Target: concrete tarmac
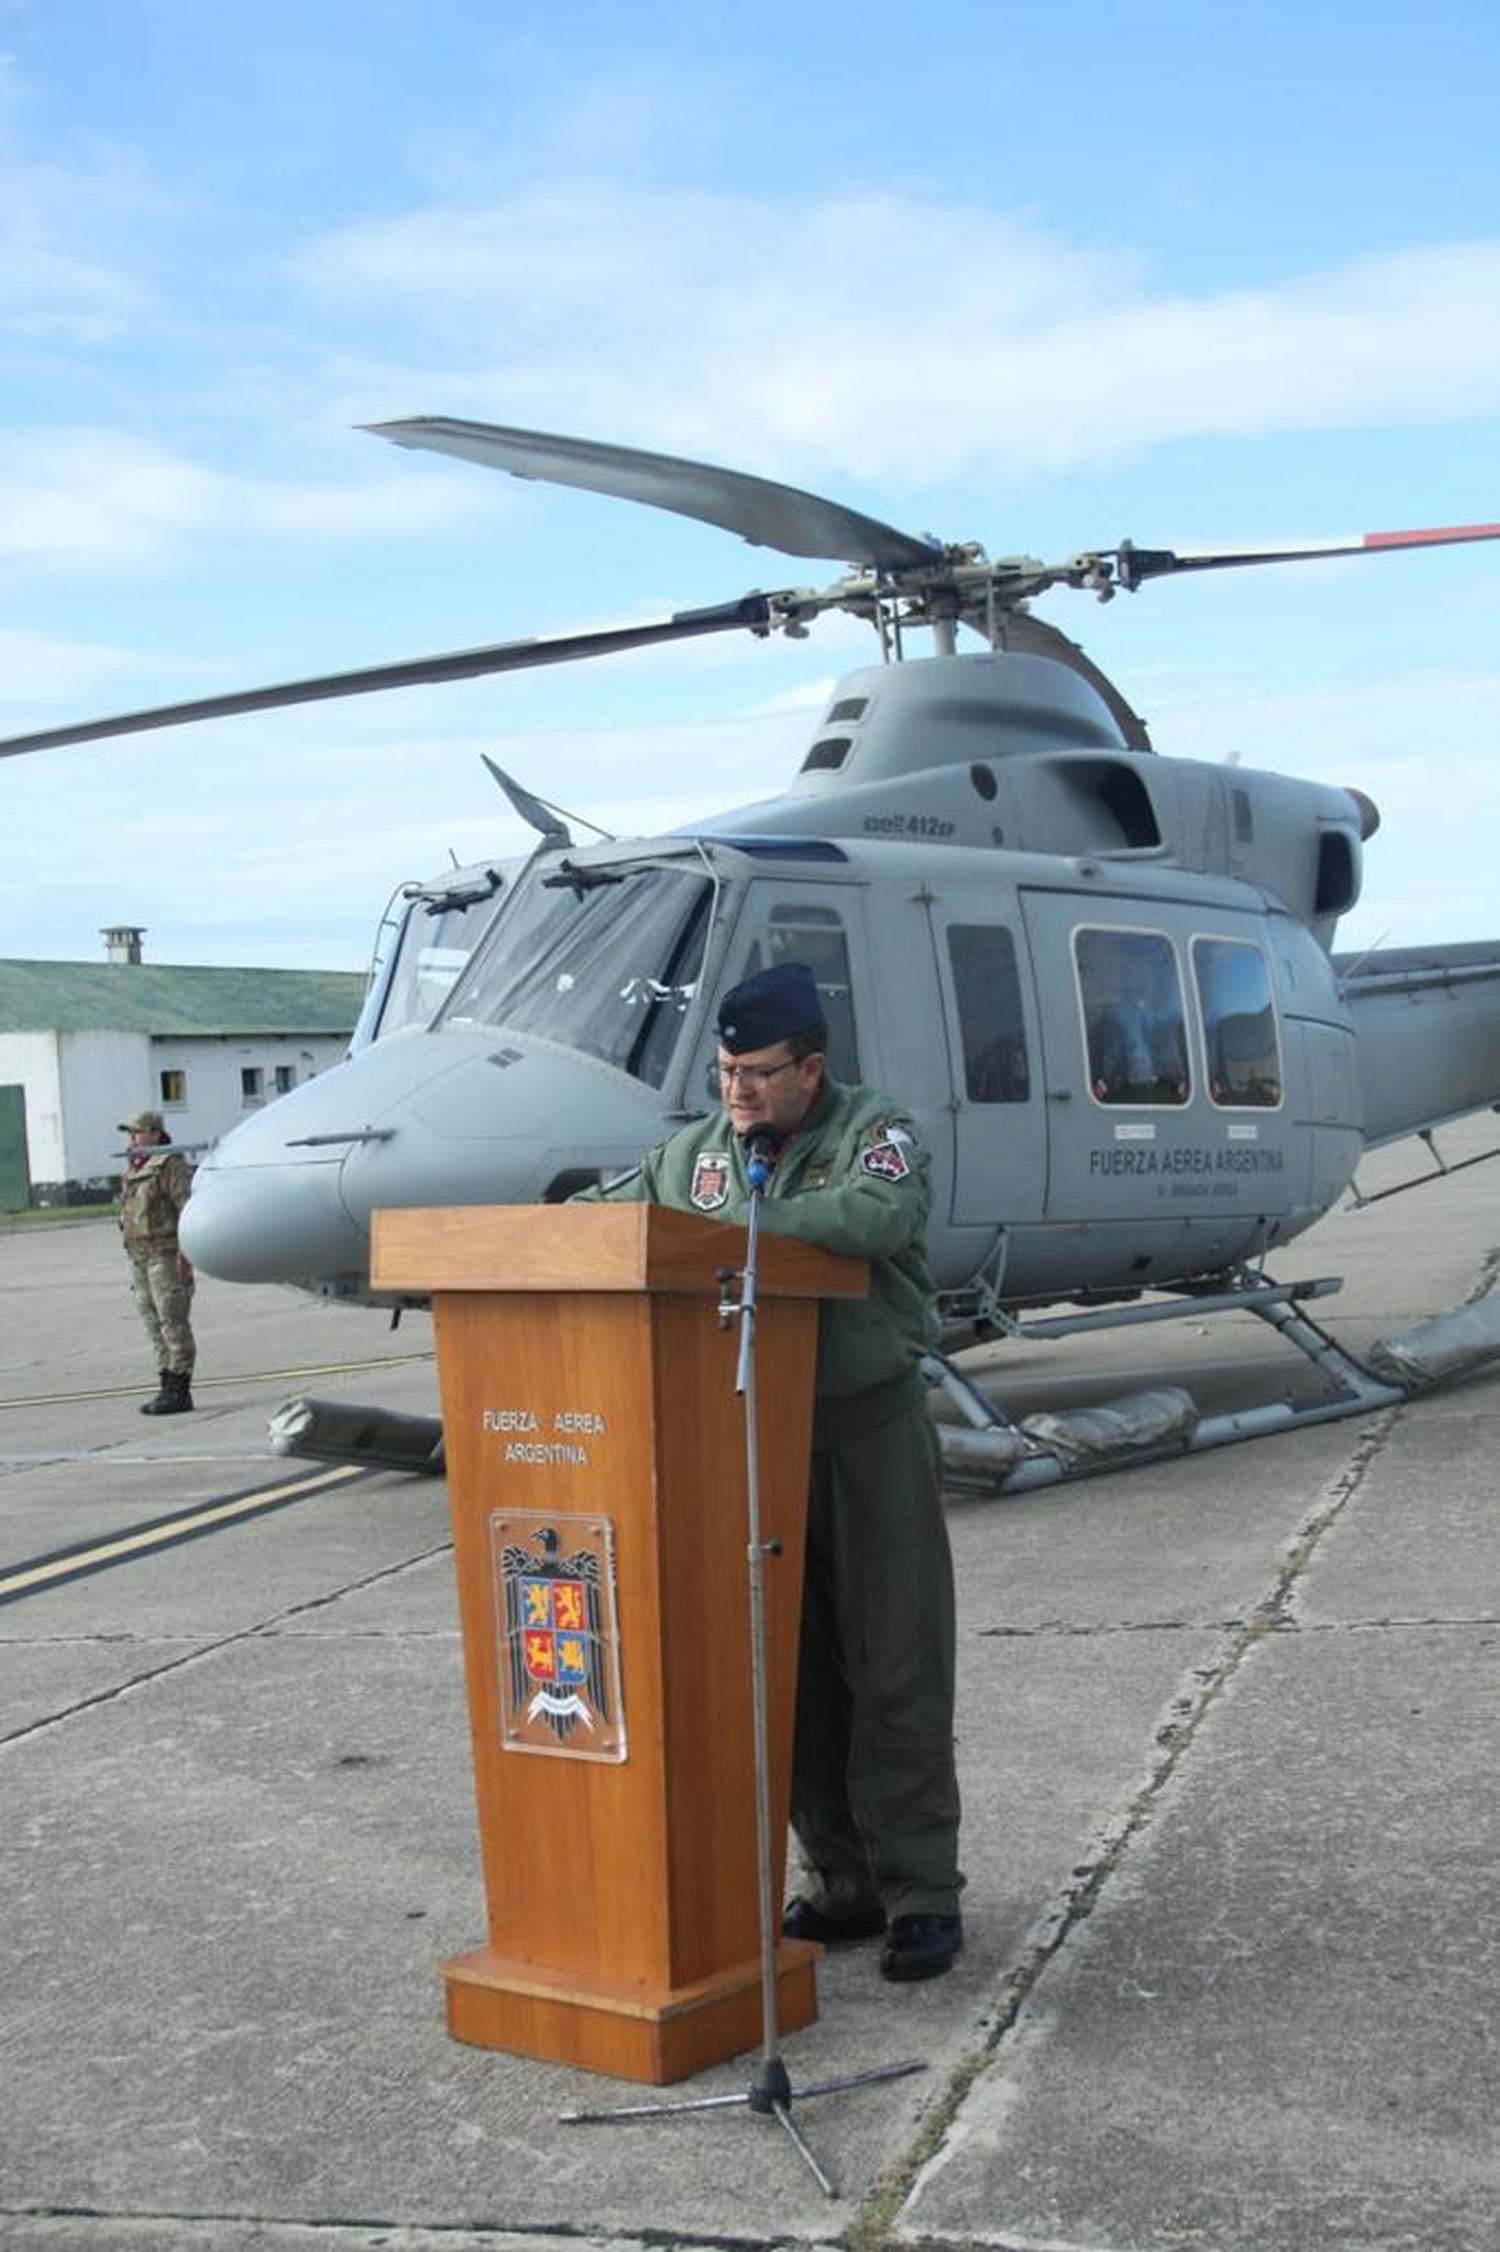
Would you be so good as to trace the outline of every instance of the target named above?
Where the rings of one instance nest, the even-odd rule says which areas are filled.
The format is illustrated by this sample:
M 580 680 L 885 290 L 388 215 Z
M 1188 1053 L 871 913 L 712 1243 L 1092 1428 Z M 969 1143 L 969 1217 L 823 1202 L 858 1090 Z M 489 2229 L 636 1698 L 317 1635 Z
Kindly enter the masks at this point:
M 1372 1415 L 1007 1500 L 955 1499 L 967 1948 L 949 1977 L 895 1989 L 863 1946 L 820 1965 L 818 2024 L 786 2042 L 796 2122 L 840 2190 L 828 2200 L 778 2125 L 739 2107 L 645 2122 L 561 2125 L 568 2108 L 642 2100 L 640 2088 L 451 2042 L 436 1965 L 482 1940 L 484 1922 L 443 1484 L 392 1473 L 319 1474 L 271 1455 L 266 1420 L 295 1391 L 433 1409 L 430 1324 L 204 1282 L 196 1413 L 167 1421 L 137 1416 L 154 1384 L 109 1222 L 0 1234 L 0 2242 L 11 2252 L 436 2252 L 436 2247 L 951 2245 L 1084 2252 L 1485 2252 L 1500 2241 L 1496 1751 L 1500 1672 L 1500 1373 Z M 1491 1286 L 1500 1262 L 1500 1165 L 1327 1221 L 1272 1263 L 1283 1277 L 1342 1272 L 1347 1287 L 1314 1311 L 1354 1348 Z M 1024 1408 L 1182 1381 L 1207 1409 L 1311 1388 L 1303 1363 L 1242 1315 L 989 1353 L 984 1373 Z M 824 2095 L 815 2084 L 912 2056 L 920 2074 Z M 753 2057 L 662 2095 L 744 2092 Z M 1492 1119 L 1453 1138 L 1455 1154 L 1500 1138 Z M 1370 1171 L 1370 1184 L 1424 1163 L 1401 1152 Z M 214 1504 L 247 1495 L 279 1506 L 218 1516 Z M 162 1522 L 192 1516 L 194 1537 L 161 1540 Z

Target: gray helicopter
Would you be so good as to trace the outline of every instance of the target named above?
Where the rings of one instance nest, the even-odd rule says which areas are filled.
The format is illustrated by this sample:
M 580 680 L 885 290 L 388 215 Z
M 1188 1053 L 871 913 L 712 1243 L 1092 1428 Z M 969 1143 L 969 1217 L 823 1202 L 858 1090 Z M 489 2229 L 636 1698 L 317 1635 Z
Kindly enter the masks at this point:
M 1500 943 L 1370 952 L 1353 964 L 1332 952 L 1379 815 L 1360 791 L 1156 754 L 1142 719 L 1085 653 L 1029 606 L 1059 585 L 1107 598 L 1177 573 L 1500 538 L 1496 524 L 1232 550 L 1091 549 L 1054 564 L 916 537 L 818 496 L 718 466 L 444 417 L 372 425 L 393 442 L 673 511 L 784 553 L 848 566 L 830 586 L 763 592 L 617 629 L 537 638 L 219 696 L 10 739 L 0 755 L 410 684 L 486 675 L 726 631 L 801 636 L 829 609 L 869 622 L 881 661 L 838 681 L 794 777 L 778 795 L 650 840 L 576 842 L 576 822 L 491 768 L 538 838 L 530 857 L 454 871 L 394 902 L 348 1059 L 235 1128 L 201 1164 L 182 1237 L 208 1274 L 367 1300 L 370 1217 L 377 1208 L 552 1201 L 632 1164 L 647 1143 L 712 1104 L 713 1000 L 726 986 L 781 958 L 809 962 L 825 999 L 833 1072 L 899 1089 L 931 1144 L 936 1185 L 929 1246 L 950 1345 L 1027 1330 L 1029 1308 L 1074 1304 L 1046 1333 L 1122 1318 L 1247 1306 L 1316 1358 L 1332 1388 L 1325 1412 L 1354 1413 L 1426 1380 L 1396 1362 L 1375 1373 L 1339 1355 L 1300 1304 L 1330 1284 L 1276 1285 L 1262 1265 L 1339 1201 L 1365 1151 L 1500 1102 Z M 1166 1400 L 1102 1434 L 1016 1432 L 947 1365 L 939 1368 L 964 1422 L 949 1467 L 992 1485 L 1035 1482 L 1118 1454 L 1218 1442 L 1194 1413 Z M 917 629 L 930 631 L 932 655 L 907 656 Z

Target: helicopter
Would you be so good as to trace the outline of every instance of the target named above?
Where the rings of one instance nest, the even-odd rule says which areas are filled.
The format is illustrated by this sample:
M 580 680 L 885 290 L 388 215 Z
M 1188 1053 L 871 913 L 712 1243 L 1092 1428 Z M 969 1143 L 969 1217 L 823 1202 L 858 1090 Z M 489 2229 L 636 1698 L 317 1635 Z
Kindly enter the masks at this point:
M 336 1298 L 370 1301 L 370 1216 L 380 1208 L 553 1202 L 628 1169 L 651 1141 L 714 1106 L 714 1000 L 730 985 L 781 959 L 809 963 L 824 999 L 833 1074 L 896 1089 L 932 1150 L 935 1197 L 927 1242 L 948 1346 L 1022 1332 L 1028 1311 L 1072 1304 L 1050 1332 L 1128 1313 L 1249 1306 L 1328 1368 L 1329 1342 L 1294 1301 L 1329 1285 L 1275 1286 L 1263 1264 L 1338 1203 L 1366 1151 L 1441 1124 L 1500 1103 L 1500 942 L 1334 954 L 1336 926 L 1357 901 L 1378 811 L 1361 790 L 1159 754 L 1125 694 L 1032 603 L 1059 586 L 1107 599 L 1176 574 L 1500 539 L 1500 523 L 1217 550 L 1102 546 L 1049 563 L 910 534 L 821 496 L 735 470 L 615 445 L 441 416 L 367 425 L 394 444 L 674 512 L 786 555 L 844 566 L 830 585 L 758 591 L 642 623 L 505 643 L 164 706 L 0 741 L 0 756 L 405 685 L 488 675 L 713 634 L 802 637 L 834 610 L 874 628 L 879 660 L 835 685 L 796 772 L 777 794 L 650 839 L 576 841 L 578 822 L 485 761 L 537 841 L 529 855 L 451 871 L 393 903 L 347 1059 L 237 1126 L 200 1163 L 181 1238 L 196 1266 L 226 1281 L 293 1283 Z M 1334 1368 L 1341 1413 L 1390 1394 L 1362 1368 Z M 949 1367 L 960 1410 L 978 1430 L 996 1426 Z M 1179 1426 L 1136 1443 L 1177 1444 Z

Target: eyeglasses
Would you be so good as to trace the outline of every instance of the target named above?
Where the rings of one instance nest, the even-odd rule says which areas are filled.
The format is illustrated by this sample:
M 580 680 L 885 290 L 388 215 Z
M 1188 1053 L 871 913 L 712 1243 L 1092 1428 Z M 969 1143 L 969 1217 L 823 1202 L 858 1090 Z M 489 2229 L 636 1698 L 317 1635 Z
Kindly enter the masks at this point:
M 796 1067 L 798 1059 L 790 1058 L 770 1067 L 747 1066 L 731 1063 L 717 1063 L 716 1069 L 718 1081 L 722 1087 L 729 1088 L 737 1083 L 744 1093 L 753 1095 L 762 1090 L 768 1081 L 780 1073 Z

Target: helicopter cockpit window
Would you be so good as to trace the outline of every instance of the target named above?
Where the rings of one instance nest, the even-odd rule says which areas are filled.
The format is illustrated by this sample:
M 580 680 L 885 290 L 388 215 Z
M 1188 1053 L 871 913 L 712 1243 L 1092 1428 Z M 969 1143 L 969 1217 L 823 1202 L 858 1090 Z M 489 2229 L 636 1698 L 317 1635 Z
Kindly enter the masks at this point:
M 965 1092 L 971 1102 L 985 1104 L 1025 1103 L 1031 1094 L 1020 984 L 1012 932 L 1000 926 L 952 925 L 948 932 L 948 948 L 963 1048 Z
M 412 895 L 402 922 L 377 1021 L 369 1037 L 380 1041 L 400 1032 L 422 1029 L 431 1022 L 466 967 L 480 937 L 496 913 L 495 895 L 460 897 L 457 904 L 438 905 L 419 891 Z
M 578 882 L 544 882 L 535 870 L 519 884 L 494 941 L 458 982 L 442 1017 L 445 1028 L 477 1024 L 530 1032 L 590 1055 L 654 1086 L 660 1086 L 697 983 L 711 916 L 715 886 L 701 871 L 649 866 L 580 870 Z
M 1192 940 L 1192 956 L 1203 1025 L 1210 1098 L 1220 1107 L 1274 1107 L 1281 1101 L 1282 1081 L 1276 1025 L 1266 961 L 1259 947 L 1245 942 L 1205 937 Z
M 1115 928 L 1081 928 L 1074 932 L 1074 947 L 1087 1047 L 1089 1084 L 1095 1100 L 1106 1105 L 1180 1106 L 1190 1099 L 1190 1078 L 1182 992 L 1174 948 L 1165 934 Z

